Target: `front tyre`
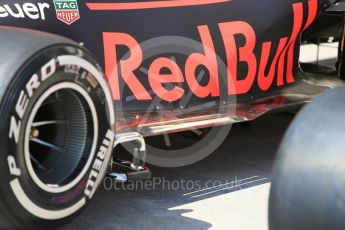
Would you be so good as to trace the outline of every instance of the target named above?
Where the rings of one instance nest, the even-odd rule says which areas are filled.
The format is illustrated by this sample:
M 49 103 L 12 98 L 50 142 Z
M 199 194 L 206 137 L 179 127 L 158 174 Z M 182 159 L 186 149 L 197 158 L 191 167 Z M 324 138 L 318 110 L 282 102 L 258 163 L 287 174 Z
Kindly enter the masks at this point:
M 34 229 L 63 224 L 85 207 L 94 194 L 104 174 L 110 157 L 114 139 L 114 110 L 109 89 L 97 64 L 88 52 L 69 41 L 63 38 L 41 33 L 4 28 L 0 28 L 0 42 L 7 47 L 0 51 L 5 56 L 4 50 L 12 48 L 12 52 L 6 61 L 0 61 L 0 82 L 4 83 L 0 87 L 0 116 L 1 120 L 0 129 L 0 228 L 29 228 Z M 26 43 L 18 43 L 18 37 Z M 21 54 L 23 48 L 25 53 Z M 12 39 L 8 39 L 11 34 Z

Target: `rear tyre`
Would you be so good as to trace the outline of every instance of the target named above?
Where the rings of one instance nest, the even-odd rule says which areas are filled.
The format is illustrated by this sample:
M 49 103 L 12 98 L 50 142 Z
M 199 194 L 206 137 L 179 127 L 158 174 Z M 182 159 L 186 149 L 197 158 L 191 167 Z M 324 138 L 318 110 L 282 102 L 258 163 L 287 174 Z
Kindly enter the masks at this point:
M 0 229 L 7 228 L 44 229 L 48 227 L 56 227 L 64 223 L 82 210 L 93 196 L 105 172 L 108 161 L 110 157 L 114 139 L 114 111 L 109 89 L 96 62 L 88 52 L 66 39 L 42 33 L 6 28 L 0 28 L 0 42 L 5 48 L 1 50 L 0 71 L 0 94 L 1 98 L 0 107 L 0 147 L 1 151 L 0 158 Z
M 344 137 L 345 135 L 345 88 L 341 87 L 327 92 L 317 98 L 303 109 L 297 116 L 291 125 L 284 138 L 278 153 L 273 172 L 269 209 L 269 221 L 271 230 L 302 230 L 345 229 L 345 147 Z

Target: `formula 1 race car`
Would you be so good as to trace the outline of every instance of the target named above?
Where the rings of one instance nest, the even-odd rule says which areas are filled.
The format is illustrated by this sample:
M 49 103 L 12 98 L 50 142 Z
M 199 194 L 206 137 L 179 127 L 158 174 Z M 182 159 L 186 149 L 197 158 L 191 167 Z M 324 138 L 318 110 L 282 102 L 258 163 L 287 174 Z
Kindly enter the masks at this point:
M 0 174 L 0 229 L 27 228 L 36 229 L 60 226 L 80 212 L 91 199 L 107 173 L 117 180 L 148 179 L 151 171 L 144 165 L 146 161 L 146 147 L 144 137 L 204 128 L 210 128 L 240 122 L 253 120 L 270 111 L 277 110 L 282 111 L 303 105 L 324 91 L 342 84 L 344 68 L 342 46 L 339 46 L 339 58 L 332 71 L 326 71 L 322 68 L 299 65 L 300 43 L 310 43 L 331 37 L 338 41 L 342 41 L 343 13 L 343 2 L 332 0 L 164 0 L 145 1 L 78 0 L 0 0 Z M 116 161 L 115 145 L 132 143 L 133 162 Z M 122 174 L 113 172 L 113 163 L 132 169 L 132 173 Z

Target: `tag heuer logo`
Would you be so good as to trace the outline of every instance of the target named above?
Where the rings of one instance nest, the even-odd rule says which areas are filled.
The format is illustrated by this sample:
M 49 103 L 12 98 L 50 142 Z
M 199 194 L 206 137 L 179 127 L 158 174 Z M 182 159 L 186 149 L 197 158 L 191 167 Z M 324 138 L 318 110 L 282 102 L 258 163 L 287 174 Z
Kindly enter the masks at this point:
M 79 19 L 80 17 L 77 0 L 54 0 L 54 4 L 57 16 L 58 19 L 63 22 L 69 25 L 70 25 Z

